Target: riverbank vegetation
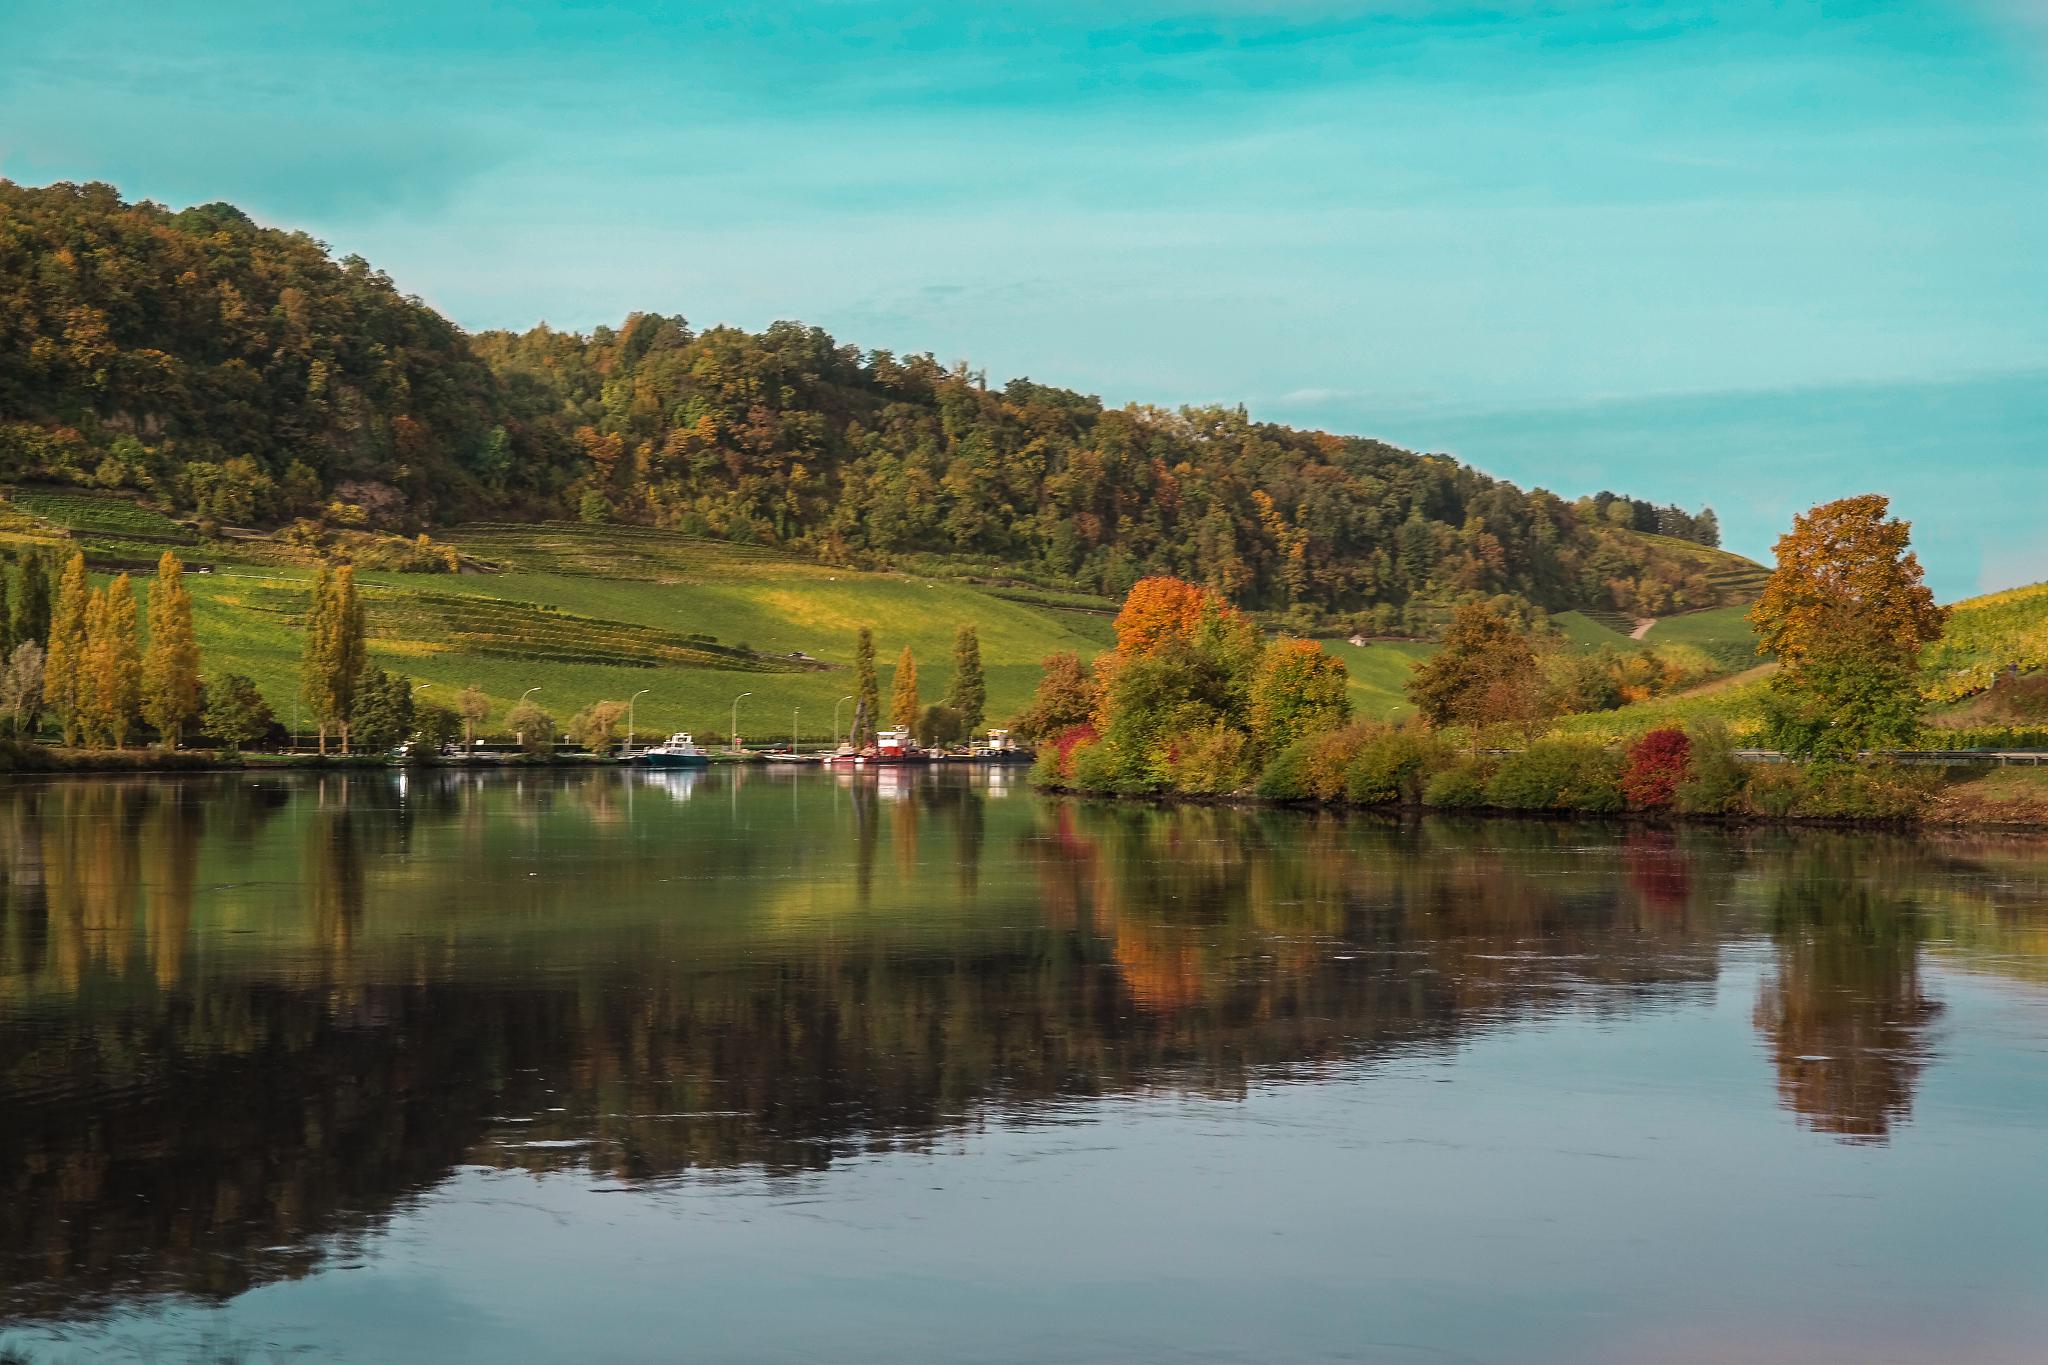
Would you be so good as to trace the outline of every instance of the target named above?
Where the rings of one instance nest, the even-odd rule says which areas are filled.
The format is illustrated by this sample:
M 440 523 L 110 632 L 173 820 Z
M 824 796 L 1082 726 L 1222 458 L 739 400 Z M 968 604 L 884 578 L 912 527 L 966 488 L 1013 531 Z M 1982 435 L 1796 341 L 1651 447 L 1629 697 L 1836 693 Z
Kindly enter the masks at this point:
M 1954 733 L 1930 728 L 1926 659 L 1953 660 L 1954 648 L 1908 544 L 1908 526 L 1888 516 L 1886 499 L 1867 495 L 1824 505 L 1797 519 L 1749 621 L 1778 666 L 1767 677 L 1723 690 L 1707 704 L 1619 737 L 1578 731 L 1586 693 L 1558 683 L 1574 671 L 1545 665 L 1542 641 L 1509 614 L 1478 600 L 1459 607 L 1440 649 L 1411 673 L 1406 688 L 1417 715 L 1403 723 L 1354 719 L 1342 688 L 1328 685 L 1337 664 L 1310 640 L 1261 640 L 1221 596 L 1182 581 L 1155 579 L 1136 585 L 1116 621 L 1117 647 L 1088 666 L 1072 655 L 1049 659 L 1038 695 L 1018 725 L 1042 744 L 1034 778 L 1047 787 L 1117 795 L 1233 796 L 1286 802 L 1472 810 L 1835 820 L 1999 819 L 2027 811 L 2048 782 L 2014 773 L 1994 782 L 1884 757 Z M 2048 688 L 2009 667 L 2001 705 L 2048 711 Z M 1769 762 L 1739 749 L 1730 714 L 1767 743 Z

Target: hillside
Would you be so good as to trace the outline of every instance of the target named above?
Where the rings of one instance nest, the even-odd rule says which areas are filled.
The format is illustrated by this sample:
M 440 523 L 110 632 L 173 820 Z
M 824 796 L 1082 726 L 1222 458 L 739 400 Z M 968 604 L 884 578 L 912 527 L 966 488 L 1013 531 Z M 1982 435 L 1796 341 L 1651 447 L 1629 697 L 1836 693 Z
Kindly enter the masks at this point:
M 616 522 L 769 547 L 821 562 L 937 575 L 959 566 L 1044 590 L 1118 597 L 1140 575 L 1166 572 L 1202 582 L 1297 629 L 1426 634 L 1458 599 L 1500 595 L 1542 608 L 1656 617 L 1742 601 L 1741 573 L 1713 554 L 1714 517 L 1605 493 L 1573 503 L 1370 439 L 1254 422 L 1240 409 L 1106 408 L 1096 397 L 1018 379 L 993 389 L 965 366 L 856 348 L 794 322 L 753 333 L 649 313 L 582 335 L 548 329 L 468 336 L 358 258 L 335 260 L 309 236 L 259 227 L 227 204 L 174 212 L 98 185 L 28 188 L 0 181 L 0 480 L 131 492 L 208 526 L 277 526 L 305 516 L 332 526 L 411 533 L 471 520 Z
M 1926 647 L 1922 657 L 1921 692 L 1929 703 L 1928 724 L 1938 731 L 1985 730 L 1989 739 L 1997 729 L 2039 730 L 2048 717 L 2004 702 L 1996 688 L 2016 676 L 2037 682 L 2048 663 L 2048 582 L 1968 599 L 1952 604 L 1943 637 Z M 1739 739 L 1752 739 L 1760 732 L 1766 680 L 1761 669 L 1756 676 L 1741 675 L 1697 688 L 1684 695 L 1652 699 L 1608 712 L 1567 717 L 1559 727 L 1567 732 L 1611 739 L 1626 738 L 1659 726 L 1713 716 L 1725 721 Z M 1732 608 L 1662 621 L 1645 637 L 1645 643 L 1686 641 L 1689 634 L 1706 631 L 1716 638 L 1702 645 L 1718 659 L 1738 657 L 1728 624 L 1741 610 Z

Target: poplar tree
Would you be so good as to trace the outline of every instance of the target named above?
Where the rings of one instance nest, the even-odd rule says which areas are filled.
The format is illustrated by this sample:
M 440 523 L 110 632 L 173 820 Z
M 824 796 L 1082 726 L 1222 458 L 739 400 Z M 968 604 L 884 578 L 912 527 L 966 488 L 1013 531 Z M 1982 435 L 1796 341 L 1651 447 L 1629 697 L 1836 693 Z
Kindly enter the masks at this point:
M 874 643 L 871 628 L 864 626 L 858 630 L 855 650 L 856 698 L 854 729 L 850 739 L 855 748 L 860 748 L 871 739 L 879 712 L 879 690 L 875 667 Z
M 177 749 L 185 727 L 197 718 L 200 704 L 199 653 L 194 632 L 190 594 L 182 581 L 182 564 L 173 552 L 166 550 L 160 558 L 157 576 L 149 591 L 149 640 L 143 663 L 143 709 L 145 719 L 158 731 L 167 749 Z
M 895 669 L 892 686 L 891 717 L 893 725 L 907 730 L 915 726 L 919 718 L 920 706 L 916 666 L 911 648 L 906 646 L 901 653 Z
M 9 656 L 15 641 L 14 630 L 14 617 L 10 587 L 10 577 L 5 568 L 4 563 L 0 563 L 0 659 Z
M 62 742 L 71 746 L 80 742 L 84 719 L 81 701 L 85 690 L 83 677 L 87 640 L 87 617 L 92 595 L 82 551 L 73 555 L 63 572 L 47 632 L 48 641 L 45 662 L 45 702 L 60 727 Z
M 325 756 L 332 705 L 327 686 L 333 636 L 331 573 L 323 563 L 316 569 L 306 621 L 301 673 L 301 698 L 318 727 L 318 752 Z
M 958 626 L 954 647 L 955 671 L 944 704 L 960 715 L 963 728 L 971 736 L 984 723 L 986 707 L 986 682 L 979 645 L 977 628 L 969 623 Z
M 351 752 L 351 714 L 358 682 L 367 665 L 364 612 L 354 583 L 352 566 L 344 565 L 337 570 L 333 580 L 335 632 L 334 666 L 336 675 L 335 694 L 339 700 L 339 720 L 344 754 Z
M 99 611 L 98 629 L 93 629 L 91 610 L 88 614 L 88 649 L 94 727 L 102 739 L 113 747 L 124 748 L 137 720 L 141 695 L 141 663 L 138 636 L 138 615 L 131 577 L 123 572 L 101 593 L 93 594 Z
M 366 656 L 362 608 L 354 586 L 352 568 L 345 565 L 331 572 L 322 566 L 314 582 L 302 668 L 302 696 L 319 725 L 319 752 L 326 754 L 329 729 L 339 730 L 344 754 L 350 747 L 350 715 Z
M 104 648 L 108 638 L 106 593 L 102 589 L 88 588 L 79 658 L 79 676 L 74 704 L 80 742 L 87 747 L 105 747 L 103 696 L 108 692 L 111 679 L 110 660 Z
M 52 625 L 52 598 L 48 567 L 42 555 L 29 555 L 22 562 L 18 588 L 14 597 L 12 619 L 12 638 L 15 644 L 31 640 L 46 645 Z

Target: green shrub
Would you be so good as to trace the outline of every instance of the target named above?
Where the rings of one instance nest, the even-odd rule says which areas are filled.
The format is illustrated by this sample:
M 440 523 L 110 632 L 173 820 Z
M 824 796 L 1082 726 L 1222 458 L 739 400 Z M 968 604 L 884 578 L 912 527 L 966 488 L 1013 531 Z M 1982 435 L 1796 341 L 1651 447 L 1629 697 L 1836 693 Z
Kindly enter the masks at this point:
M 1308 800 L 1308 779 L 1307 774 L 1310 740 L 1295 741 L 1277 750 L 1267 762 L 1260 774 L 1255 789 L 1258 796 L 1271 800 Z
M 1744 793 L 1745 804 L 1750 813 L 1773 818 L 1782 818 L 1795 814 L 1804 802 L 1807 784 L 1805 772 L 1797 765 L 1788 762 L 1757 765 L 1748 775 Z
M 1674 790 L 1672 805 L 1678 812 L 1690 814 L 1721 814 L 1739 809 L 1747 775 L 1744 766 L 1734 756 L 1732 743 L 1725 726 L 1707 719 L 1688 727 L 1692 745 L 1686 777 Z
M 1420 802 L 1432 775 L 1452 761 L 1450 750 L 1438 736 L 1419 727 L 1405 726 L 1380 732 L 1365 741 L 1352 757 L 1345 774 L 1345 796 L 1351 802 L 1362 805 Z
M 1506 758 L 1485 789 L 1488 803 L 1512 810 L 1568 810 L 1604 813 L 1621 810 L 1625 804 L 1619 783 L 1621 772 L 1620 756 L 1597 744 L 1572 740 L 1541 740 Z
M 1461 758 L 1428 779 L 1423 792 L 1423 803 L 1427 806 L 1445 809 L 1475 809 L 1487 804 L 1488 769 L 1482 761 L 1474 758 Z
M 1154 785 L 1140 773 L 1135 773 L 1115 744 L 1104 740 L 1089 740 L 1076 745 L 1070 752 L 1069 765 L 1072 775 L 1071 784 L 1080 790 L 1111 793 L 1134 793 L 1152 789 Z
M 1915 770 L 1884 764 L 1875 766 L 1817 765 L 1807 771 L 1805 796 L 1796 813 L 1815 818 L 1892 821 L 1917 819 L 1925 813 L 1939 781 L 1930 770 Z
M 1173 789 L 1181 792 L 1203 794 L 1223 794 L 1243 790 L 1251 777 L 1251 766 L 1246 751 L 1249 745 L 1248 737 L 1241 731 L 1218 723 L 1200 730 L 1173 744 L 1168 759 L 1168 776 Z

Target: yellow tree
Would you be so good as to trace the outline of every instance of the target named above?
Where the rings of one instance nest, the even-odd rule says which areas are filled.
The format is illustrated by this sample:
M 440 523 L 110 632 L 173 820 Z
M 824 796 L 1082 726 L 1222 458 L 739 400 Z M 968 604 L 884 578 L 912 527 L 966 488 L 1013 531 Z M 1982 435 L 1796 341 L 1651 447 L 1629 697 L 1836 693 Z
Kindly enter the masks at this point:
M 1776 543 L 1777 566 L 1749 618 L 1762 652 L 1776 655 L 1781 666 L 1771 681 L 1766 733 L 1773 745 L 1799 758 L 1915 743 L 1923 709 L 1917 679 L 1921 647 L 1940 637 L 1947 616 L 1922 581 L 1922 568 L 1909 546 L 1910 524 L 1888 517 L 1888 499 L 1869 494 L 1823 504 L 1796 518 L 1792 530 Z
M 319 727 L 319 749 L 324 755 L 330 730 L 339 730 L 344 753 L 349 749 L 350 723 L 357 683 L 366 663 L 363 610 L 354 586 L 352 567 L 345 565 L 335 570 L 320 569 L 314 582 L 302 666 L 302 694 Z
M 329 690 L 330 661 L 333 650 L 332 574 L 324 564 L 316 568 L 306 620 L 301 673 L 301 697 L 318 726 L 318 752 L 325 755 L 333 703 Z
M 906 729 L 915 726 L 919 717 L 920 703 L 916 664 L 910 647 L 906 646 L 899 657 L 892 684 L 891 719 L 895 726 Z
M 198 715 L 200 695 L 200 659 L 193 626 L 191 597 L 182 580 L 182 564 L 173 552 L 166 550 L 160 558 L 157 575 L 149 590 L 149 639 L 142 666 L 144 718 L 158 731 L 166 748 L 177 748 L 184 730 Z
M 1311 733 L 1339 728 L 1349 720 L 1351 712 L 1346 666 L 1315 641 L 1285 638 L 1273 641 L 1262 650 L 1250 687 L 1249 719 L 1254 739 L 1268 753 Z
M 141 697 L 141 661 L 138 636 L 138 612 L 131 577 L 125 572 L 116 577 L 105 592 L 104 635 L 94 643 L 95 659 L 96 708 L 103 733 L 116 748 L 124 747 L 137 721 Z
M 79 740 L 89 747 L 103 747 L 110 742 L 111 695 L 113 687 L 113 665 L 109 642 L 107 593 L 100 589 L 88 589 L 85 610 L 75 700 Z
M 1869 494 L 1823 504 L 1796 518 L 1792 530 L 1775 544 L 1777 566 L 1748 619 L 1757 634 L 1759 652 L 1777 657 L 1783 667 L 1796 669 L 1819 655 L 1834 655 L 1845 645 L 1898 657 L 1917 657 L 1922 645 L 1939 637 L 1947 617 L 1922 582 L 1923 568 L 1909 547 L 1910 523 L 1887 518 L 1888 498 Z
M 91 591 L 83 553 L 74 553 L 63 572 L 51 618 L 45 665 L 45 701 L 60 726 L 65 744 L 78 744 L 83 730 L 81 699 L 87 635 L 87 615 Z

